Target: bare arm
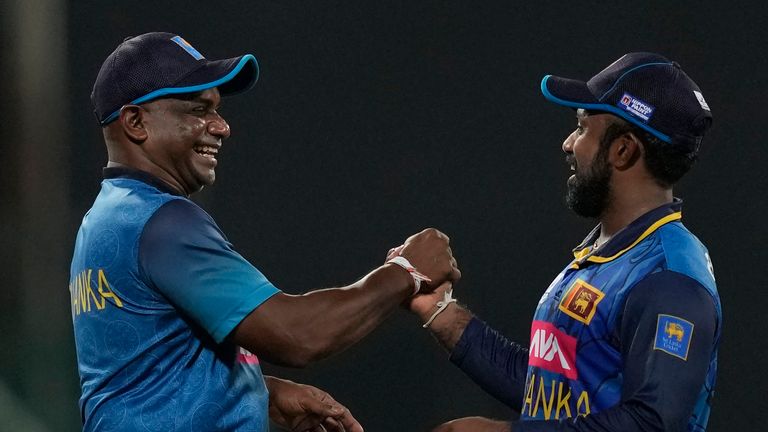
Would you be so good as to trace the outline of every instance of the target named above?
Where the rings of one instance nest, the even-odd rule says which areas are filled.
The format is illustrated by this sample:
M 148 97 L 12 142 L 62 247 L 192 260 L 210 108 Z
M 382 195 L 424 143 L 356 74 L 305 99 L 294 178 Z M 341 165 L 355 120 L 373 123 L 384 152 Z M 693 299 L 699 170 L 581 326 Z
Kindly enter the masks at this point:
M 413 280 L 403 269 L 390 264 L 377 269 L 359 281 L 347 287 L 320 290 L 301 295 L 291 295 L 280 293 L 272 297 L 248 315 L 234 330 L 231 335 L 233 342 L 255 353 L 272 363 L 297 367 L 302 367 L 316 360 L 342 350 L 361 339 L 381 323 L 392 310 L 412 293 Z
M 408 272 L 396 264 L 385 264 L 350 286 L 320 290 L 301 295 L 277 294 L 265 302 L 247 316 L 229 335 L 233 342 L 276 364 L 300 367 L 344 349 L 358 341 L 378 326 L 394 308 L 413 294 L 415 282 Z M 460 275 L 450 251 L 448 237 L 434 229 L 428 229 L 407 239 L 401 251 L 401 256 L 405 257 L 422 273 L 428 276 L 434 282 L 422 285 L 422 290 L 430 290 L 445 280 L 457 280 Z

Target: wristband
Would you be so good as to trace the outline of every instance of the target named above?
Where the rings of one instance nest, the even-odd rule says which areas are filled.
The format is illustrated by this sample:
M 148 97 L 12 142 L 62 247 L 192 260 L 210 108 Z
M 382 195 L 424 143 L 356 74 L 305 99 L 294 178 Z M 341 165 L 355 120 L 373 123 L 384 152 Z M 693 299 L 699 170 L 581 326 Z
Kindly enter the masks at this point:
M 422 281 L 431 282 L 430 278 L 416 270 L 407 259 L 401 256 L 397 256 L 390 259 L 385 263 L 392 263 L 397 265 L 408 271 L 414 280 L 415 287 L 414 291 L 414 295 L 418 293 L 420 289 Z
M 437 302 L 436 305 L 438 308 L 431 316 L 428 320 L 422 327 L 424 328 L 428 328 L 435 318 L 441 313 L 452 303 L 456 303 L 458 301 L 452 297 L 452 290 L 444 291 L 444 296 L 443 300 Z

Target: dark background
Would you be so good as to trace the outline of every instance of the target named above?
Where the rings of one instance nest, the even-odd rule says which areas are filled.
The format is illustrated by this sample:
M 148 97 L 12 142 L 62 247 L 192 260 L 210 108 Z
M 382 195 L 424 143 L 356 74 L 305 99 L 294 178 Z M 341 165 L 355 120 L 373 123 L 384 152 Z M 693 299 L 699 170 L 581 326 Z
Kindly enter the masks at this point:
M 764 146 L 766 83 L 766 3 L 683 1 L 620 2 L 412 1 L 372 2 L 336 1 L 313 2 L 261 1 L 180 2 L 20 1 L 0 4 L 2 57 L 0 233 L 3 237 L 0 304 L 0 430 L 78 430 L 77 377 L 67 290 L 69 258 L 79 221 L 98 191 L 106 154 L 88 95 L 102 61 L 125 36 L 156 30 L 179 33 L 209 59 L 251 52 L 260 60 L 262 76 L 252 92 L 226 100 L 222 112 L 233 130 L 220 155 L 217 184 L 196 196 L 240 251 L 280 288 L 292 293 L 350 283 L 381 263 L 387 250 L 428 225 L 449 233 L 464 276 L 455 293 L 464 304 L 513 339 L 527 343 L 531 318 L 540 295 L 593 224 L 572 214 L 562 203 L 568 171 L 559 145 L 576 124 L 571 110 L 544 102 L 538 83 L 548 73 L 585 80 L 628 51 L 656 51 L 676 61 L 698 82 L 716 118 L 704 143 L 700 161 L 674 191 L 685 200 L 684 222 L 710 248 L 725 314 L 717 390 L 709 430 L 759 430 L 758 413 L 766 409 L 765 304 L 768 229 L 765 225 L 768 153 Z M 511 412 L 478 389 L 456 369 L 414 317 L 400 310 L 358 346 L 301 371 L 264 366 L 264 371 L 319 386 L 347 405 L 369 431 L 424 431 L 441 422 L 468 414 L 509 418 Z

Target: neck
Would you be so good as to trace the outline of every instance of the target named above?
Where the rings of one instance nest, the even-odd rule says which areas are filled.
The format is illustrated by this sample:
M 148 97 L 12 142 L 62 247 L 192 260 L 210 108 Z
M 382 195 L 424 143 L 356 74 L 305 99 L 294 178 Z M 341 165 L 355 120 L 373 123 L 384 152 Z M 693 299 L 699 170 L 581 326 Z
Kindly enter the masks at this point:
M 108 162 L 107 167 L 125 167 L 140 170 L 153 175 L 184 196 L 189 196 L 192 192 L 185 189 L 181 181 L 177 179 L 166 170 L 150 159 L 137 143 L 132 141 L 125 136 L 123 130 L 114 124 L 103 129 L 104 137 L 107 148 L 108 156 Z M 147 142 L 141 141 L 141 145 L 147 145 Z
M 665 204 L 671 203 L 673 199 L 672 189 L 664 189 L 656 187 L 651 190 L 644 191 L 636 189 L 629 193 L 616 194 L 612 199 L 612 202 L 599 218 L 601 229 L 600 236 L 597 242 L 601 244 L 608 240 L 616 233 L 644 214 Z
M 156 177 L 173 189 L 183 195 L 188 197 L 189 195 L 173 177 L 166 175 L 164 171 L 155 169 L 151 169 L 152 165 L 144 165 L 134 164 L 109 160 L 107 164 L 108 168 L 115 167 L 130 168 L 146 172 Z

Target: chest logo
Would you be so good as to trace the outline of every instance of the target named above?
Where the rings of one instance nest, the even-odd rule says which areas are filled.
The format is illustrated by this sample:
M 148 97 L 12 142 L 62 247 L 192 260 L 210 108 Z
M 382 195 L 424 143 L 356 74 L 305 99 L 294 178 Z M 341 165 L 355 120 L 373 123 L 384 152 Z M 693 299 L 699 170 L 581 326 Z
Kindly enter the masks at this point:
M 544 321 L 533 321 L 531 332 L 531 341 L 529 351 L 529 365 L 535 367 L 539 367 L 543 369 L 563 375 L 569 379 L 575 380 L 578 379 L 578 373 L 575 366 L 577 341 L 575 337 L 568 335 L 557 328 L 551 323 Z
M 596 311 L 598 303 L 604 298 L 604 293 L 593 286 L 580 279 L 577 279 L 560 302 L 559 309 L 569 316 L 587 325 L 590 323 Z

